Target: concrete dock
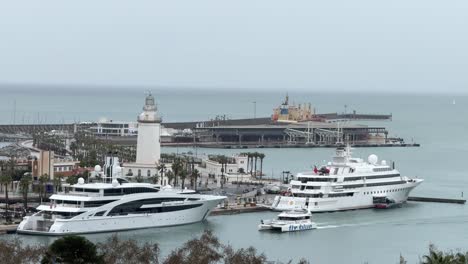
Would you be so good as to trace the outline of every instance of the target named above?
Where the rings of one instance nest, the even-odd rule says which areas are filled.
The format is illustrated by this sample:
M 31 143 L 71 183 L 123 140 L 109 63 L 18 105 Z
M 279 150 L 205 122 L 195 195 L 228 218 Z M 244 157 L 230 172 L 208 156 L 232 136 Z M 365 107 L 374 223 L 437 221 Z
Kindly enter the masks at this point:
M 409 198 L 408 196 L 408 201 L 423 202 L 445 203 L 463 204 L 467 203 L 465 199 L 456 199 L 444 198 L 426 197 L 422 197 L 410 196 Z
M 244 213 L 252 213 L 257 212 L 270 211 L 269 207 L 265 205 L 249 205 L 247 204 L 246 206 L 240 205 L 231 205 L 226 208 L 216 208 L 212 211 L 210 215 L 212 216 L 223 215 L 228 215 Z
M 15 233 L 18 226 L 18 224 L 11 224 L 9 225 L 0 225 L 0 234 L 2 234 Z

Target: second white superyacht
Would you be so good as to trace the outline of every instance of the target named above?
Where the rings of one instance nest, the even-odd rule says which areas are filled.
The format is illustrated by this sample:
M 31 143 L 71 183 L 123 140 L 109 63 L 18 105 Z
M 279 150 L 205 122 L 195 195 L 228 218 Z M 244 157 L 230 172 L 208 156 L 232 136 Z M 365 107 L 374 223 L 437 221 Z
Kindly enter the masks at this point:
M 272 209 L 279 211 L 299 209 L 307 209 L 313 212 L 321 212 L 368 208 L 374 207 L 374 197 L 385 197 L 393 200 L 397 203 L 401 203 L 406 202 L 411 191 L 423 181 L 422 179 L 412 178 L 400 175 L 399 171 L 394 168 L 394 165 L 390 166 L 383 159 L 379 164 L 377 155 L 370 155 L 367 162 L 359 158 L 353 158 L 351 155 L 351 149 L 349 146 L 345 148 L 338 148 L 335 156 L 331 162 L 319 169 L 315 167 L 314 171 L 308 172 L 298 173 L 295 180 L 291 181 L 290 191 L 284 195 L 276 196 L 272 205 Z
M 103 183 L 85 183 L 83 178 L 79 179 L 77 184 L 67 187 L 65 192 L 54 194 L 50 197 L 50 203 L 39 205 L 37 213 L 24 218 L 17 228 L 18 233 L 45 235 L 60 235 L 104 232 L 180 225 L 198 222 L 204 220 L 215 207 L 227 197 L 219 196 L 198 194 L 190 190 L 176 190 L 169 187 L 165 188 L 149 183 L 131 183 L 117 177 L 104 177 Z M 120 167 L 113 168 L 121 171 Z M 113 164 L 119 164 L 116 160 Z

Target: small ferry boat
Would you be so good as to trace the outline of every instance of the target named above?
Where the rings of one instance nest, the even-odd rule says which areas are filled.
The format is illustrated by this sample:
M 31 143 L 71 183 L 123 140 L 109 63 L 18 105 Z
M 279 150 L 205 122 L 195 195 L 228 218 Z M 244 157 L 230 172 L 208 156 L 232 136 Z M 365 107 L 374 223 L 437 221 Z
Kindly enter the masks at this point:
M 285 211 L 278 215 L 277 219 L 271 220 L 261 220 L 261 224 L 258 227 L 260 231 L 265 230 L 273 230 L 277 231 L 286 232 L 302 231 L 307 230 L 316 229 L 317 227 L 316 223 L 312 222 L 311 219 L 312 215 L 310 211 L 303 209 L 305 210 L 299 210 Z

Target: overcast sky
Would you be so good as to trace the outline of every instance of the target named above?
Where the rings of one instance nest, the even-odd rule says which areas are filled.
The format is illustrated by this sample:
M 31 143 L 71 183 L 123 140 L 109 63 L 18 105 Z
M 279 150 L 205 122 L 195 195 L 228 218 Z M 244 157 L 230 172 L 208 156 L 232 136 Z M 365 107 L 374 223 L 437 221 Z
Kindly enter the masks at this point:
M 323 91 L 427 91 L 468 92 L 468 0 L 437 1 L 429 0 L 345 0 L 305 1 L 244 0 L 224 1 L 220 0 L 156 1 L 81 0 L 77 1 L 18 1 L 0 0 L 0 83 L 26 83 L 119 86 L 149 86 L 263 89 L 277 89 Z

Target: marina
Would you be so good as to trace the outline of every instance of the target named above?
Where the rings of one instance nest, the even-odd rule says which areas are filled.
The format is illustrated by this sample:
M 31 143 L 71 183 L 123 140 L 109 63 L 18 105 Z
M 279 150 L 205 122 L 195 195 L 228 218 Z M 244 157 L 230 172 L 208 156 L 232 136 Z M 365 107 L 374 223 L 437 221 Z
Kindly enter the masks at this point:
M 278 250 L 277 246 L 272 242 L 265 242 L 266 237 L 270 240 L 281 239 L 293 244 L 308 243 L 321 249 L 318 239 L 328 239 L 337 243 L 343 234 L 351 235 L 358 231 L 363 232 L 368 236 L 389 236 L 388 229 L 401 236 L 407 233 L 418 232 L 418 236 L 422 238 L 419 242 L 411 240 L 413 244 L 425 245 L 423 239 L 427 236 L 421 235 L 420 226 L 416 223 L 423 222 L 430 226 L 439 226 L 439 223 L 449 221 L 456 225 L 463 222 L 465 208 L 462 203 L 459 189 L 445 186 L 439 176 L 447 172 L 438 162 L 426 163 L 434 157 L 426 151 L 434 148 L 435 142 L 443 142 L 449 147 L 452 143 L 442 136 L 433 138 L 422 137 L 423 148 L 379 148 L 354 146 L 353 157 L 358 157 L 367 162 L 368 155 L 375 153 L 380 157 L 391 158 L 405 175 L 412 175 L 424 178 L 425 182 L 408 196 L 408 201 L 397 208 L 390 210 L 365 209 L 331 213 L 314 213 L 314 220 L 317 224 L 317 229 L 310 232 L 300 232 L 291 237 L 287 234 L 281 238 L 274 234 L 258 233 L 257 228 L 260 219 L 272 219 L 278 214 L 270 211 L 269 207 L 273 203 L 274 195 L 258 195 L 256 204 L 230 202 L 225 206 L 216 207 L 204 222 L 176 227 L 150 228 L 144 231 L 138 230 L 119 232 L 122 237 L 136 237 L 145 241 L 152 241 L 156 238 L 167 238 L 167 233 L 172 232 L 170 243 L 180 243 L 188 237 L 183 232 L 197 233 L 207 228 L 214 230 L 223 239 L 228 239 L 238 246 L 247 246 L 253 242 L 261 250 L 282 260 L 281 254 L 274 254 L 272 248 Z M 230 158 L 244 152 L 252 152 L 259 151 L 265 154 L 263 169 L 265 179 L 281 179 L 282 171 L 290 171 L 293 176 L 302 171 L 312 171 L 315 165 L 325 164 L 338 146 L 332 144 L 325 148 L 315 147 L 259 148 L 249 145 L 247 149 L 232 147 L 203 148 L 195 145 L 169 145 L 161 144 L 161 155 L 176 153 L 187 156 L 189 152 L 201 163 L 208 155 L 224 155 Z M 310 254 L 292 250 L 299 256 L 304 256 L 324 261 L 339 261 L 344 259 L 331 257 L 314 250 Z M 231 197 L 236 189 L 241 192 L 249 185 L 238 185 L 233 177 L 224 188 L 227 195 Z M 16 234 L 3 236 L 3 240 L 15 237 L 37 241 L 51 241 L 46 238 L 27 236 Z M 397 119 L 394 114 L 391 123 L 400 130 L 407 126 L 400 124 L 407 121 Z M 95 241 L 100 241 L 109 235 L 103 234 L 89 234 L 85 236 Z M 232 233 L 237 229 L 245 229 L 255 233 L 242 236 Z M 220 187 L 210 182 L 214 179 L 210 178 L 209 188 L 221 194 Z M 357 242 L 362 246 L 368 245 L 362 236 L 356 236 Z M 460 156 L 454 156 L 453 164 L 458 164 Z M 449 236 L 453 230 L 448 226 L 444 228 Z M 455 220 L 450 216 L 460 213 L 463 215 Z M 162 245 L 163 252 L 167 252 L 170 245 Z M 413 197 L 426 197 L 414 199 L 432 202 L 413 201 Z M 439 201 L 451 202 L 442 207 Z M 14 226 L 9 226 L 5 231 L 11 232 Z M 370 253 L 370 260 L 379 258 Z M 351 258 L 362 263 L 357 255 Z M 249 188 L 256 187 L 253 180 Z M 413 130 L 414 134 L 422 134 L 417 130 Z M 445 197 L 448 199 L 438 199 L 433 197 Z M 459 180 L 464 176 L 456 174 Z M 12 199 L 22 200 L 13 195 Z M 359 256 L 367 256 L 364 251 Z M 412 118 L 411 123 L 418 119 Z M 387 160 L 387 165 L 393 164 Z M 253 241 L 248 244 L 245 240 Z M 407 248 L 411 245 L 404 244 Z M 400 228 L 395 229 L 394 225 Z
M 468 1 L 323 1 L 184 1 L 77 1 L 73 2 L 44 0 L 25 4 L 6 0 L 0 9 L 0 184 L 0 264 L 12 264 L 308 264 L 468 264 L 468 207 L 466 203 L 468 190 L 468 33 Z

